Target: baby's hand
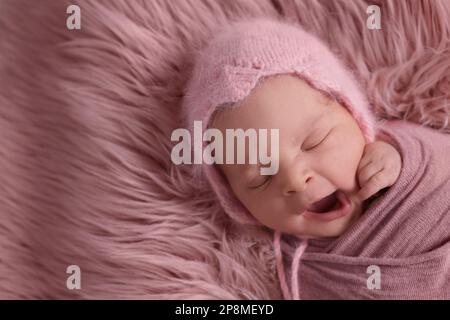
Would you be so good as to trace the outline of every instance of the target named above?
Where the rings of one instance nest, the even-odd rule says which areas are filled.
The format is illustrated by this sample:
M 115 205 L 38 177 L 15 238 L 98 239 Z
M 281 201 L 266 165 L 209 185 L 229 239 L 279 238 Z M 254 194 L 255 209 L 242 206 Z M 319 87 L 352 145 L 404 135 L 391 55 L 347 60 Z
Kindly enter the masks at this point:
M 357 195 L 361 202 L 369 198 L 380 190 L 387 187 L 391 186 L 396 182 L 401 170 L 402 162 L 400 154 L 393 146 L 386 142 L 378 140 L 365 146 L 364 153 L 360 162 L 357 172 L 359 184 L 361 188 Z

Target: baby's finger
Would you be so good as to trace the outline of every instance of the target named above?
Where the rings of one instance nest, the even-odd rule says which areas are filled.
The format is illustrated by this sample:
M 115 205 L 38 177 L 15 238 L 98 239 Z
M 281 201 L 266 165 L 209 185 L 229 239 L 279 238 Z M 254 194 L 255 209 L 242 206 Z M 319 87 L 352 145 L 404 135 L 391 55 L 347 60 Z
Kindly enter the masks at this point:
M 386 183 L 385 182 L 382 174 L 375 174 L 375 175 L 371 177 L 367 183 L 358 191 L 357 196 L 360 200 L 361 202 L 364 201 L 369 198 L 380 190 L 384 188 Z
M 363 187 L 371 177 L 375 175 L 384 169 L 384 167 L 382 163 L 378 162 L 371 162 L 364 167 L 360 169 L 358 169 L 358 180 L 360 187 Z
M 363 157 L 360 162 L 358 166 L 358 172 L 360 171 L 367 166 L 371 164 L 370 163 L 374 160 L 370 157 Z
M 363 156 L 360 161 L 359 166 L 359 168 L 363 168 L 364 167 L 374 160 L 374 156 L 378 155 L 377 154 L 377 143 L 370 143 L 366 145 L 365 144 Z

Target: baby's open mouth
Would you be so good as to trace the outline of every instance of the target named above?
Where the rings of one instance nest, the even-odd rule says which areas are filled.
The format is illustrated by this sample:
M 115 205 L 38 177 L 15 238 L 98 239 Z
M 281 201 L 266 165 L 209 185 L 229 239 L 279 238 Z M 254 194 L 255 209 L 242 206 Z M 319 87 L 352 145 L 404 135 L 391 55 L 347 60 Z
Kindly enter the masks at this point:
M 346 195 L 341 191 L 338 190 L 316 202 L 310 205 L 302 214 L 305 219 L 321 221 L 328 222 L 342 217 L 350 213 L 352 205 L 350 201 Z
M 309 210 L 307 211 L 318 213 L 325 213 L 331 211 L 336 210 L 340 204 L 340 202 L 337 197 L 336 193 L 338 192 L 336 191 L 331 194 L 314 203 L 306 209 Z

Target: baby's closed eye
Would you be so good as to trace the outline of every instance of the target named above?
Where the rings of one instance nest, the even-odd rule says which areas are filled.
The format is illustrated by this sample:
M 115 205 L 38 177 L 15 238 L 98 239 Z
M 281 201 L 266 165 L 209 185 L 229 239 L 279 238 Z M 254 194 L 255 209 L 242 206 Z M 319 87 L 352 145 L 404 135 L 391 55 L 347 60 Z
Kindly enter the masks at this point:
M 301 149 L 303 151 L 308 151 L 313 149 L 317 147 L 324 142 L 329 137 L 332 130 L 331 129 L 328 133 L 321 137 L 323 138 L 319 139 L 311 139 L 310 141 L 306 141 L 306 142 L 302 144 Z

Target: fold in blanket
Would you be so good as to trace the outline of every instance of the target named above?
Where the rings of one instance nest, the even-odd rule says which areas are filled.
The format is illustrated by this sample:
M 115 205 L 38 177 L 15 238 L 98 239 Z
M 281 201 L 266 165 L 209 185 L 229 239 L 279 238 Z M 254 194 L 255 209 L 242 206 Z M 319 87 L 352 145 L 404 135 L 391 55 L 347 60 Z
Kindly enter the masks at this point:
M 379 124 L 379 136 L 392 142 L 402 155 L 402 169 L 397 182 L 369 204 L 361 218 L 342 235 L 334 238 L 308 240 L 308 246 L 301 258 L 297 273 L 299 297 L 305 299 L 450 299 L 450 135 L 425 127 L 399 120 L 394 120 Z M 295 266 L 291 266 L 295 249 L 299 246 L 300 240 L 294 236 L 283 235 L 281 245 L 286 276 L 290 279 Z M 373 270 L 380 271 L 376 275 L 379 281 L 379 286 L 369 286 Z

